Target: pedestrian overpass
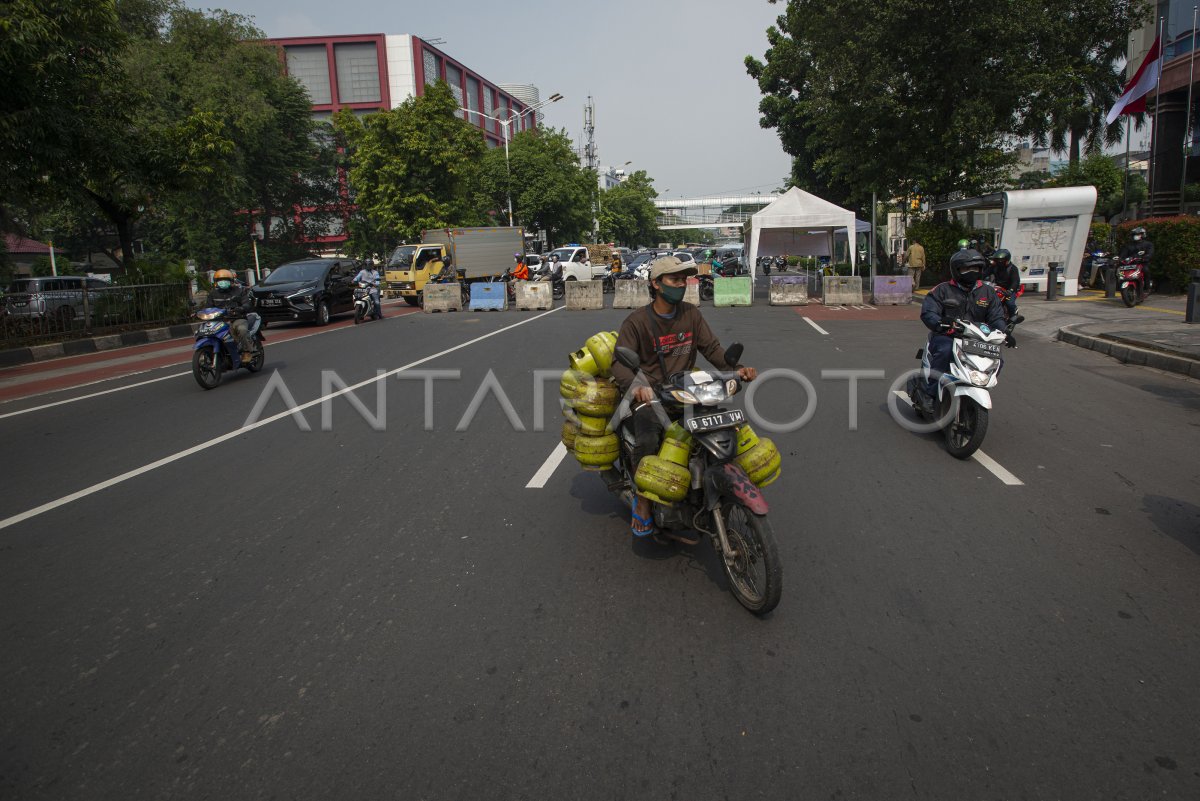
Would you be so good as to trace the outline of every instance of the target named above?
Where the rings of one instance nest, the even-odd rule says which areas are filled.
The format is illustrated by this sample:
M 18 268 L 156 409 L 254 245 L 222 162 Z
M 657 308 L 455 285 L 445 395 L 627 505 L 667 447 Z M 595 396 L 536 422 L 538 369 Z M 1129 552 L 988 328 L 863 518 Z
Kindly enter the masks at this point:
M 721 195 L 676 199 L 659 198 L 653 201 L 658 213 L 655 221 L 660 230 L 678 230 L 708 228 L 715 229 L 737 229 L 726 232 L 732 235 L 740 235 L 742 226 L 748 218 L 779 197 L 778 195 L 757 193 L 748 195 Z

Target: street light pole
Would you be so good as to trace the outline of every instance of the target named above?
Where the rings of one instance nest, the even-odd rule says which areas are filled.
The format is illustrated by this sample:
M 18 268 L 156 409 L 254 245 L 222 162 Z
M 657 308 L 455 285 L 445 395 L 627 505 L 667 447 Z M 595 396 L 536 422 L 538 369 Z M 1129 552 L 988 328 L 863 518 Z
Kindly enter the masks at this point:
M 536 111 L 549 104 L 563 99 L 562 94 L 556 93 L 545 100 L 527 108 L 517 114 L 506 119 L 500 119 L 469 108 L 462 107 L 458 110 L 468 114 L 474 114 L 502 125 L 504 141 L 506 166 L 506 188 L 508 219 L 509 227 L 513 227 L 513 211 L 511 193 L 511 169 L 509 159 L 509 129 L 511 125 L 525 115 Z
M 57 277 L 56 263 L 53 242 L 53 237 L 54 229 L 52 228 L 45 229 L 47 235 L 50 252 L 50 257 L 52 272 L 52 276 Z

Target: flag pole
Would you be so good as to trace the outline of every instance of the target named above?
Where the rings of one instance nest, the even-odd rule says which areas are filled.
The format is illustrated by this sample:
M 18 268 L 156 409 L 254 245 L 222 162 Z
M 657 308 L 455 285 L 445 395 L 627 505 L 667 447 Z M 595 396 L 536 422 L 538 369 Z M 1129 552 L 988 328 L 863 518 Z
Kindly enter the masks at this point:
M 1125 134 L 1126 140 L 1126 147 L 1123 192 L 1123 200 L 1122 217 L 1126 217 L 1128 210 L 1128 189 L 1130 169 L 1130 149 L 1131 123 L 1132 115 L 1127 114 L 1127 125 Z
M 1183 159 L 1183 167 L 1180 186 L 1180 212 L 1183 213 L 1184 195 L 1187 179 L 1187 172 L 1188 162 L 1192 145 L 1192 98 L 1194 75 L 1194 66 L 1196 50 L 1197 20 L 1198 7 L 1194 5 L 1193 10 L 1193 24 L 1189 65 L 1188 99 L 1185 108 L 1186 115 Z
M 1152 216 L 1155 212 L 1156 203 L 1155 199 L 1156 179 L 1156 145 L 1160 104 L 1159 99 L 1161 87 L 1161 79 L 1162 63 L 1165 58 L 1165 46 L 1162 42 L 1162 35 L 1166 17 L 1160 16 L 1159 21 L 1158 40 L 1160 44 L 1159 58 L 1157 66 L 1158 74 L 1155 89 L 1155 110 L 1151 138 L 1149 173 L 1149 211 Z

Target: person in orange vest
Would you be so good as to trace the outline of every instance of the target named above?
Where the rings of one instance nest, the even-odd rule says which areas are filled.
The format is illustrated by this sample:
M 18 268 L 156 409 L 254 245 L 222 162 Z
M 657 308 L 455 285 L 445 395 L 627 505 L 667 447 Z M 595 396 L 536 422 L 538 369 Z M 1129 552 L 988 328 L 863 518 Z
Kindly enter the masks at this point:
M 511 273 L 513 280 L 525 281 L 529 280 L 530 274 L 523 257 L 521 253 L 515 253 L 514 257 L 516 264 Z

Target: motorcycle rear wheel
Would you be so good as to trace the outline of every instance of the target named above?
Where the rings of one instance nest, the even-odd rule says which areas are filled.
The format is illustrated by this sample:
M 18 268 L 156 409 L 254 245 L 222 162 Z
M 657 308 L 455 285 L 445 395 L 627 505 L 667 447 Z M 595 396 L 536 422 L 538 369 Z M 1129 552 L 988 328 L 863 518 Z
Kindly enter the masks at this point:
M 959 459 L 967 459 L 980 447 L 986 434 L 989 421 L 989 412 L 970 398 L 962 397 L 960 401 L 960 407 L 956 418 L 949 423 L 945 429 L 947 448 L 950 454 Z
M 703 301 L 711 301 L 714 296 L 714 290 L 711 285 L 703 284 L 699 288 L 699 298 Z
M 259 372 L 263 367 L 265 363 L 265 349 L 261 342 L 256 342 L 254 352 L 251 360 L 246 366 L 249 372 L 254 373 Z
M 781 597 L 782 572 L 776 544 L 771 526 L 765 515 L 756 515 L 740 503 L 728 502 L 719 510 L 725 522 L 728 539 L 737 556 L 730 565 L 722 558 L 731 593 L 749 611 L 758 616 L 768 614 L 777 606 Z
M 220 383 L 222 369 L 219 357 L 212 348 L 201 348 L 193 352 L 192 363 L 192 370 L 194 378 L 203 389 L 208 390 L 215 388 Z

